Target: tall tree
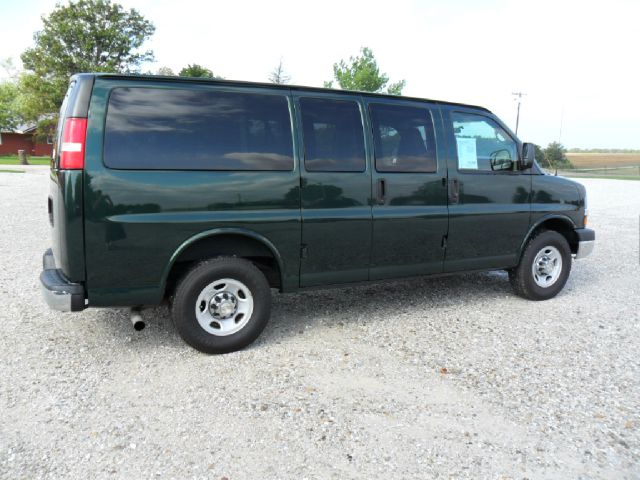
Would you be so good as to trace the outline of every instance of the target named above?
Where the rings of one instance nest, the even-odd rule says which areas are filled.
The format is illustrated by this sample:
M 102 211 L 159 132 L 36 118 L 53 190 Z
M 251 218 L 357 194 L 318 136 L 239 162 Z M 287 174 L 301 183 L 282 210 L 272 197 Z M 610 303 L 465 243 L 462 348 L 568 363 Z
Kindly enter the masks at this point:
M 21 75 L 19 84 L 24 96 L 25 115 L 35 120 L 43 115 L 56 113 L 62 103 L 70 75 L 81 72 L 136 72 L 143 62 L 153 60 L 153 52 L 138 50 L 154 32 L 156 28 L 135 9 L 126 10 L 120 5 L 109 0 L 73 0 L 67 5 L 58 4 L 50 14 L 42 17 L 43 29 L 34 34 L 35 45 L 24 52 L 21 57 L 26 72 Z
M 271 83 L 278 84 L 286 84 L 290 82 L 291 76 L 286 73 L 283 66 L 283 61 L 281 57 L 278 65 L 273 69 L 268 78 Z
M 371 92 L 386 93 L 394 95 L 401 95 L 403 89 L 406 85 L 406 80 L 401 80 L 395 83 L 389 84 L 389 78 L 386 73 L 381 73 L 372 51 L 366 47 L 362 47 L 359 56 L 354 57 L 352 55 L 347 63 L 344 59 L 333 65 L 334 79 L 339 84 L 342 89 L 366 91 Z M 324 82 L 324 86 L 330 88 L 333 86 L 333 81 Z
M 215 79 L 223 79 L 223 77 L 216 75 L 209 69 L 198 64 L 190 64 L 181 70 L 178 75 L 182 77 L 210 78 Z

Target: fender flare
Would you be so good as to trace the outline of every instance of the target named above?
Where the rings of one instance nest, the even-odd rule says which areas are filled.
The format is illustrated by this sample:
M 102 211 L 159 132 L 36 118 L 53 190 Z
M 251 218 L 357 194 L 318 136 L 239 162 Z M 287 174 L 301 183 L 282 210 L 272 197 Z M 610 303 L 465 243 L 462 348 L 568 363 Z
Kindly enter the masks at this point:
M 280 254 L 274 244 L 265 237 L 251 230 L 240 228 L 218 228 L 204 231 L 190 237 L 181 244 L 173 253 L 163 272 L 160 285 L 160 289 L 163 293 L 166 288 L 166 283 L 169 275 L 176 261 L 185 250 L 196 242 L 205 238 L 231 234 L 232 235 L 238 235 L 250 238 L 261 243 L 269 249 L 275 258 L 279 269 L 280 283 L 281 289 L 284 281 L 284 265 Z
M 540 218 L 534 223 L 530 227 L 521 244 L 518 253 L 518 258 L 520 258 L 524 249 L 526 245 L 530 239 L 534 231 L 541 225 L 545 222 L 549 220 L 559 220 L 567 224 L 573 231 L 576 227 L 576 226 L 572 219 L 566 215 L 556 214 L 549 214 Z

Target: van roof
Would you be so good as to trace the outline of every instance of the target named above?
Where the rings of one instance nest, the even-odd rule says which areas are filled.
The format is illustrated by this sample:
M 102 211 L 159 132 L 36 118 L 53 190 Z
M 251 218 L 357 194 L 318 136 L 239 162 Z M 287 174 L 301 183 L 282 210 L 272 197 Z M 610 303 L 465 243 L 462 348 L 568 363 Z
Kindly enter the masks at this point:
M 348 90 L 342 90 L 300 85 L 278 84 L 269 83 L 220 79 L 213 79 L 189 77 L 132 74 L 102 73 L 83 73 L 72 76 L 74 78 L 87 76 L 98 77 L 104 77 L 116 79 L 139 80 L 149 80 L 161 82 L 200 83 L 235 86 L 247 86 L 264 87 L 287 90 L 311 91 L 316 92 L 326 92 L 350 94 L 356 93 L 363 96 L 378 98 L 401 98 L 409 100 L 426 101 L 437 104 L 452 105 L 467 107 L 478 109 L 492 113 L 487 108 L 475 105 L 416 97 L 398 96 L 381 93 L 376 93 Z

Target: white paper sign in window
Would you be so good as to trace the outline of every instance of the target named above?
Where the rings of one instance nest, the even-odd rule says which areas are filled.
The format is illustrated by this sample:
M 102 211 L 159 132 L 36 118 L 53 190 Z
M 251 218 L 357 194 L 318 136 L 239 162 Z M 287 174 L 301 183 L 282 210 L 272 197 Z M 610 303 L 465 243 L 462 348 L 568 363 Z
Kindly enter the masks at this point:
M 476 139 L 472 138 L 456 137 L 458 156 L 458 169 L 478 169 L 478 165 L 476 145 Z

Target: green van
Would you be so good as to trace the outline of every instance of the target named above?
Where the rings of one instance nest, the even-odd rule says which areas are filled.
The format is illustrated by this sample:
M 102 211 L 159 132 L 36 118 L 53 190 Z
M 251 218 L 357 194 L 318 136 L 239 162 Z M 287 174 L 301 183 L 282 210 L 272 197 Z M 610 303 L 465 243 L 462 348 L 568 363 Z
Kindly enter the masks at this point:
M 186 342 L 205 353 L 225 353 L 245 347 L 260 335 L 270 316 L 271 288 L 286 292 L 307 288 L 414 276 L 505 269 L 516 293 L 531 300 L 548 300 L 564 288 L 573 260 L 591 253 L 596 235 L 588 228 L 585 187 L 568 179 L 544 174 L 535 161 L 533 144 L 522 143 L 493 113 L 481 107 L 448 102 L 347 91 L 253 83 L 169 77 L 80 74 L 73 77 L 61 110 L 50 174 L 49 218 L 52 228 L 52 248 L 45 252 L 40 278 L 45 299 L 52 309 L 77 312 L 88 307 L 131 307 L 135 319 L 140 308 L 169 301 L 176 328 Z

